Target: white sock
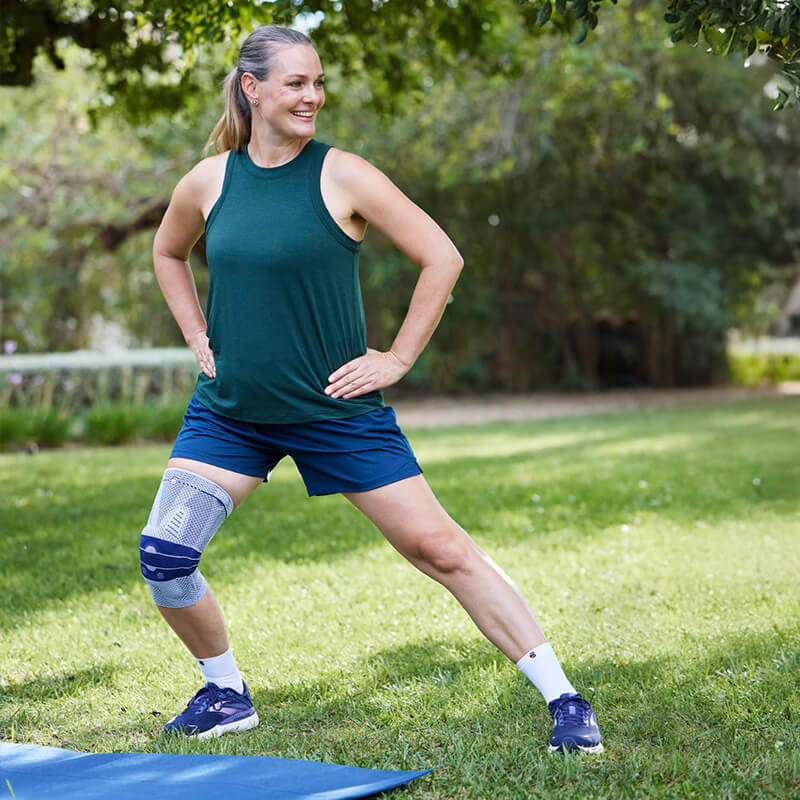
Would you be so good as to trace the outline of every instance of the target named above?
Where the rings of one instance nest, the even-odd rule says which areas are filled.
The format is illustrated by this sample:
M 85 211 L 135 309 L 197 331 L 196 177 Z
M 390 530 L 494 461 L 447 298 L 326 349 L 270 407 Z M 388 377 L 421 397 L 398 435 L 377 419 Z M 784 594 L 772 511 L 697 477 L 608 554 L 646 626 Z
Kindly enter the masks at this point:
M 562 668 L 550 644 L 546 642 L 526 653 L 516 664 L 526 676 L 542 694 L 548 703 L 566 693 L 576 694 L 575 689 L 566 677 Z
M 196 659 L 206 681 L 214 683 L 221 688 L 226 687 L 232 688 L 239 693 L 243 692 L 243 682 L 230 647 L 220 655 L 208 658 Z

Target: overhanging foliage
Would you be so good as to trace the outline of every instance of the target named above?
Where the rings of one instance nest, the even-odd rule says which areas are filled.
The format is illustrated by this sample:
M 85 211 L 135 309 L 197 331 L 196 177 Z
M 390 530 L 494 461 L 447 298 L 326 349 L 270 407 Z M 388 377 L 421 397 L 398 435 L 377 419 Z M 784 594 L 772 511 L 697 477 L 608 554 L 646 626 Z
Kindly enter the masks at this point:
M 33 65 L 36 54 L 44 52 L 55 66 L 63 68 L 61 48 L 67 38 L 93 54 L 96 69 L 103 75 L 106 93 L 95 102 L 97 110 L 109 105 L 135 119 L 183 105 L 199 88 L 190 70 L 199 46 L 211 42 L 232 42 L 231 59 L 242 34 L 261 24 L 274 23 L 311 27 L 323 61 L 338 64 L 345 73 L 366 72 L 370 78 L 372 106 L 393 112 L 415 92 L 420 92 L 431 74 L 471 62 L 488 73 L 520 74 L 526 43 L 544 27 L 574 36 L 579 43 L 597 26 L 602 4 L 616 0 L 431 0 L 278 0 L 271 2 L 229 3 L 225 0 L 209 0 L 199 3 L 188 0 L 5 0 L 0 11 L 0 86 L 30 86 L 35 80 Z M 800 4 L 786 0 L 666 0 L 665 20 L 672 24 L 672 39 L 695 43 L 702 38 L 716 54 L 764 52 L 779 62 L 794 88 L 793 95 L 781 88 L 777 106 L 800 98 Z

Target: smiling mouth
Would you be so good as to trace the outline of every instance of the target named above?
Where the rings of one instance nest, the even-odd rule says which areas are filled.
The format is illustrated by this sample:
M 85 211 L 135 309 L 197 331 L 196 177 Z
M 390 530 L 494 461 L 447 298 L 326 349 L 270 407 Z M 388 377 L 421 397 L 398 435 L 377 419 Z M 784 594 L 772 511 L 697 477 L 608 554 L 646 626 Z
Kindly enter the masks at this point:
M 314 112 L 301 112 L 291 111 L 292 115 L 300 119 L 306 120 L 308 121 L 312 119 L 314 115 Z

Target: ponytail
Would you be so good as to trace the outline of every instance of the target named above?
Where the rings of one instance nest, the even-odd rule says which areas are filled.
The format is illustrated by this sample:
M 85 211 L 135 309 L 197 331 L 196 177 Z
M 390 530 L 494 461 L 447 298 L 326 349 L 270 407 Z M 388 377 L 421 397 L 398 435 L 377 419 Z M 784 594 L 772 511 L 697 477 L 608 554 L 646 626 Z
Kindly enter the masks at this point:
M 217 154 L 229 150 L 241 150 L 244 144 L 249 141 L 251 132 L 251 109 L 241 87 L 241 74 L 238 67 L 234 67 L 226 76 L 224 82 L 223 93 L 225 110 L 209 137 L 204 148 L 206 152 L 212 147 Z

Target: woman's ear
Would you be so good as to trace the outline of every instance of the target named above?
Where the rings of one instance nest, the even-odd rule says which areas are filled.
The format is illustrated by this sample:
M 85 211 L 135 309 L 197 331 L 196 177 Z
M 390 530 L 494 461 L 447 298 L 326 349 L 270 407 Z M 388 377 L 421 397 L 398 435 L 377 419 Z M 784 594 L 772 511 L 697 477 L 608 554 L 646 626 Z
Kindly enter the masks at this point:
M 255 97 L 257 90 L 257 80 L 250 72 L 245 72 L 240 79 L 242 88 L 247 99 L 249 100 Z

